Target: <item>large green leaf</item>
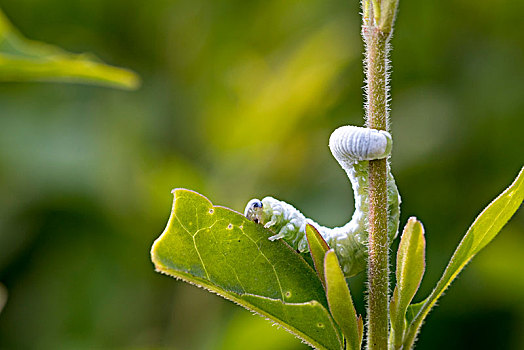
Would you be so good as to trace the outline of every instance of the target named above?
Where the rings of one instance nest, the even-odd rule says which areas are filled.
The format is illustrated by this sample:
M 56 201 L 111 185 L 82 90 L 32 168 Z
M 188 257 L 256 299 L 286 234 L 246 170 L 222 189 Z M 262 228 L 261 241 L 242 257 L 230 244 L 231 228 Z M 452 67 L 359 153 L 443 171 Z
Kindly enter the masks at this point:
M 0 10 L 0 81 L 54 81 L 71 82 L 110 86 L 129 89 L 133 89 L 139 86 L 139 77 L 131 71 L 104 64 L 95 57 L 87 54 L 75 54 L 69 53 L 57 47 L 24 38 Z
M 415 217 L 411 217 L 408 221 L 403 231 L 397 254 L 396 275 L 396 284 L 390 304 L 390 318 L 391 322 L 390 345 L 392 348 L 397 349 L 401 347 L 406 325 L 406 313 L 407 309 L 418 289 L 424 273 L 425 267 L 425 246 L 424 229 L 421 223 Z
M 408 310 L 408 318 L 414 317 L 407 331 L 404 341 L 404 348 L 408 349 L 413 346 L 416 336 L 425 318 L 438 299 L 465 266 L 473 257 L 476 254 L 490 242 L 491 242 L 502 228 L 509 220 L 522 204 L 524 199 L 524 166 L 515 180 L 507 189 L 488 205 L 476 219 L 471 226 L 457 248 L 437 285 L 428 298 L 422 302 L 411 306 Z
M 272 233 L 260 225 L 250 221 L 241 214 L 227 208 L 213 205 L 208 199 L 193 191 L 182 189 L 177 189 L 173 191 L 175 197 L 172 211 L 167 227 L 152 247 L 152 259 L 157 270 L 183 280 L 203 287 L 268 318 L 313 346 L 320 349 L 341 349 L 341 336 L 328 311 L 328 306 L 323 287 L 314 270 L 291 247 L 281 240 L 272 242 L 267 239 Z

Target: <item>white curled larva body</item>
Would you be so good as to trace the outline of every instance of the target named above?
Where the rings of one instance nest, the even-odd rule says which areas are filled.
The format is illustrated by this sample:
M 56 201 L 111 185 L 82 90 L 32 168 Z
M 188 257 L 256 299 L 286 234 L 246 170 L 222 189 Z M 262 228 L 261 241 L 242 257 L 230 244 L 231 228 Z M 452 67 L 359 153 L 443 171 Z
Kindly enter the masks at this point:
M 249 219 L 263 225 L 274 232 L 273 236 L 267 237 L 271 240 L 283 239 L 299 252 L 304 253 L 309 250 L 305 233 L 306 222 L 317 228 L 328 244 L 336 252 L 346 277 L 350 277 L 366 268 L 367 259 L 368 219 L 368 160 L 383 159 L 390 155 L 392 147 L 392 139 L 389 132 L 353 126 L 342 126 L 334 131 L 330 137 L 329 144 L 332 154 L 346 172 L 353 188 L 355 203 L 355 210 L 350 221 L 342 227 L 330 228 L 322 226 L 307 218 L 290 204 L 268 196 L 262 200 L 254 199 L 249 202 L 245 210 L 245 216 Z M 396 237 L 399 223 L 399 213 L 400 197 L 391 172 L 388 170 L 388 235 L 391 241 Z
M 388 132 L 384 131 L 359 127 L 353 126 L 343 126 L 336 129 L 330 136 L 329 145 L 334 157 L 340 162 L 353 162 L 369 160 L 380 159 L 388 157 L 391 152 L 392 144 L 392 140 L 391 136 Z

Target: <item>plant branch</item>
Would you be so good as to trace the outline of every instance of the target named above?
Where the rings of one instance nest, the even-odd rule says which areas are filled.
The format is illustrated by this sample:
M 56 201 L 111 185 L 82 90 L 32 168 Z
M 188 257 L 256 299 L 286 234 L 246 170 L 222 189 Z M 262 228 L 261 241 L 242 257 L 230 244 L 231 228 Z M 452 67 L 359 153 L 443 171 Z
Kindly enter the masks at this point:
M 388 337 L 389 273 L 387 223 L 388 219 L 387 186 L 387 178 L 389 167 L 386 159 L 369 161 L 369 234 L 368 291 L 368 327 L 367 346 L 369 350 L 387 350 Z M 389 62 L 388 58 L 389 44 L 398 0 L 363 0 L 363 17 L 362 34 L 365 44 L 366 100 L 366 127 L 388 131 L 389 93 Z

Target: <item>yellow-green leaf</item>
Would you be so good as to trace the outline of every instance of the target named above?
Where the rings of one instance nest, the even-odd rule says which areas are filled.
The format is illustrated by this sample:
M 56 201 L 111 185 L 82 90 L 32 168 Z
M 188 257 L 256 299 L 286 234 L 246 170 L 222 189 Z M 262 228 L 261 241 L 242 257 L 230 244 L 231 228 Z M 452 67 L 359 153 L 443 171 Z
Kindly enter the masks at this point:
M 329 249 L 329 247 L 325 241 L 316 228 L 309 224 L 306 224 L 306 235 L 310 252 L 316 271 L 319 278 L 325 287 L 324 266 L 324 258 L 326 253 Z
M 408 314 L 417 312 L 407 330 L 404 342 L 404 348 L 408 349 L 413 346 L 416 336 L 426 316 L 442 294 L 465 266 L 473 257 L 476 254 L 490 242 L 491 242 L 522 204 L 524 199 L 524 166 L 514 182 L 502 193 L 486 207 L 476 219 L 470 227 L 457 248 L 437 285 L 428 298 L 421 303 L 414 305 L 408 309 Z
M 334 250 L 330 249 L 325 255 L 324 262 L 324 271 L 326 282 L 326 293 L 331 313 L 334 319 L 340 327 L 347 341 L 347 348 L 353 350 L 360 349 L 361 333 L 357 319 L 357 315 L 352 300 L 349 288 L 345 280 L 343 272 L 340 266 Z
M 342 338 L 328 311 L 328 306 L 323 287 L 315 272 L 297 252 L 284 242 L 280 240 L 273 242 L 268 239 L 273 233 L 263 227 L 249 220 L 239 213 L 224 207 L 214 206 L 208 199 L 193 191 L 181 189 L 177 189 L 173 191 L 175 197 L 172 211 L 167 227 L 152 247 L 152 259 L 157 270 L 190 283 L 203 287 L 267 318 L 276 323 L 318 349 L 338 350 L 342 348 Z
M 360 346 L 361 346 L 363 338 L 364 332 L 364 325 L 362 315 L 359 315 L 357 319 L 357 323 L 359 335 L 359 342 Z
M 396 284 L 390 304 L 390 318 L 392 330 L 389 337 L 397 349 L 401 347 L 406 325 L 406 311 L 418 289 L 424 273 L 425 267 L 425 246 L 424 229 L 421 223 L 415 217 L 411 217 L 408 221 L 403 231 L 397 254 L 396 279 Z
M 0 9 L 0 81 L 46 81 L 69 82 L 109 86 L 128 89 L 134 89 L 138 87 L 140 81 L 137 75 L 131 71 L 105 64 L 92 55 L 86 54 L 75 54 L 69 53 L 55 46 L 27 39 L 21 35 Z

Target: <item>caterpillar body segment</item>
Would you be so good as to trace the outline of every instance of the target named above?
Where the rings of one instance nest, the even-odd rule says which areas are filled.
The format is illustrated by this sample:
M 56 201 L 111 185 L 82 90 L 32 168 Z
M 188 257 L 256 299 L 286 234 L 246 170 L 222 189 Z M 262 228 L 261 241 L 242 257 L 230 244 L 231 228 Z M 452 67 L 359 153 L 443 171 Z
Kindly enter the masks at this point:
M 385 131 L 348 125 L 337 128 L 330 136 L 329 145 L 331 152 L 344 169 L 346 169 L 346 163 L 353 163 L 358 161 L 382 159 L 390 155 L 392 147 L 392 139 L 390 134 Z
M 369 160 L 385 158 L 389 156 L 392 146 L 391 136 L 388 132 L 353 126 L 344 126 L 335 130 L 330 137 L 329 145 L 332 153 L 346 173 L 352 185 L 355 203 L 355 208 L 351 220 L 345 225 L 341 227 L 330 228 L 319 225 L 314 221 L 305 217 L 301 212 L 289 204 L 271 197 L 266 197 L 261 200 L 253 199 L 246 206 L 245 215 L 248 219 L 264 225 L 275 233 L 269 240 L 283 239 L 302 254 L 309 251 L 305 231 L 307 222 L 313 225 L 323 237 L 329 246 L 335 250 L 346 277 L 353 276 L 366 268 L 367 258 L 369 200 L 368 199 L 368 166 Z M 388 164 L 388 237 L 390 242 L 396 237 L 399 225 L 400 206 L 400 196 Z

